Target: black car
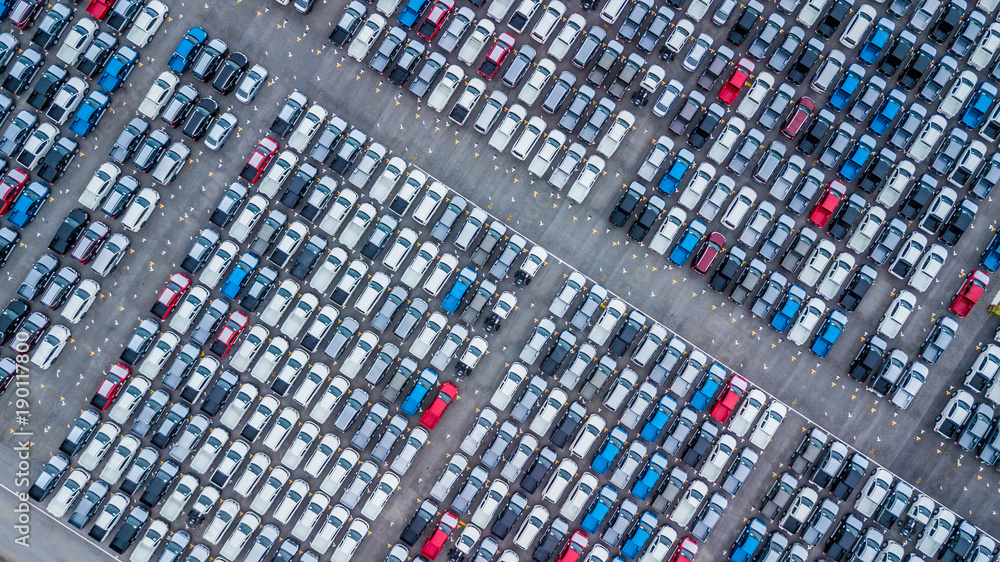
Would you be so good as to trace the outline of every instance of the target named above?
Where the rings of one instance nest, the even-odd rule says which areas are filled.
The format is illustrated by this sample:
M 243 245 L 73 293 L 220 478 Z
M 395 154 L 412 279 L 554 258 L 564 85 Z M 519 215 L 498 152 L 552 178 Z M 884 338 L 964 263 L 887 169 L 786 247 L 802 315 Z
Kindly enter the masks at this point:
M 715 437 L 718 433 L 718 429 L 710 422 L 706 421 L 702 425 L 695 436 L 687 445 L 683 451 L 682 455 L 682 461 L 693 468 L 698 466 L 711 447 Z
M 608 221 L 615 226 L 622 227 L 626 222 L 641 200 L 645 192 L 645 187 L 637 182 L 633 183 L 622 196 L 609 216 Z
M 336 116 L 331 118 L 329 123 L 322 128 L 314 145 L 309 154 L 310 158 L 324 163 L 338 147 L 342 135 L 347 128 L 347 122 L 341 118 Z
M 949 2 L 943 11 L 939 13 L 938 17 L 930 31 L 929 36 L 933 41 L 939 44 L 943 44 L 962 21 L 965 14 L 966 8 L 955 2 Z
M 236 386 L 239 382 L 239 378 L 232 370 L 225 370 L 217 379 L 200 407 L 200 411 L 204 413 L 210 417 L 214 417 L 226 402 Z
M 75 269 L 69 266 L 65 266 L 60 268 L 48 286 L 43 292 L 39 299 L 39 303 L 47 307 L 51 310 L 55 310 L 64 304 L 79 281 L 81 276 Z
M 828 231 L 831 237 L 836 240 L 843 240 L 855 225 L 865 209 L 867 202 L 859 193 L 852 193 L 844 204 L 840 206 L 829 227 Z
M 212 124 L 219 110 L 219 106 L 217 102 L 211 98 L 203 98 L 195 105 L 186 120 L 182 130 L 182 134 L 192 140 L 196 141 L 201 139 Z
M 255 311 L 267 297 L 272 289 L 277 278 L 277 271 L 270 267 L 263 267 L 255 276 L 251 284 L 249 289 L 240 302 L 240 306 L 251 312 Z
M 130 26 L 137 16 L 144 4 L 144 0 L 120 0 L 112 4 L 115 4 L 108 14 L 105 21 L 109 27 L 117 33 L 122 34 Z
M 788 70 L 788 80 L 793 84 L 798 85 L 802 84 L 812 69 L 816 67 L 824 48 L 823 43 L 817 39 L 813 38 L 807 42 L 805 47 Z
M 340 146 L 330 166 L 331 170 L 343 176 L 362 152 L 364 144 L 367 139 L 367 135 L 358 129 L 353 129 L 344 141 Z
M 862 520 L 852 513 L 848 513 L 842 519 L 840 524 L 825 544 L 824 554 L 828 555 L 833 560 L 842 562 L 853 549 L 858 540 L 863 528 L 864 524 Z
M 237 211 L 242 207 L 247 195 L 247 189 L 240 182 L 235 182 L 227 189 L 210 218 L 210 222 L 219 227 L 225 227 L 233 220 Z
M 712 137 L 721 122 L 724 112 L 722 108 L 716 104 L 712 104 L 701 118 L 697 125 L 691 132 L 688 137 L 688 143 L 697 150 L 700 150 Z
M 844 501 L 848 499 L 860 483 L 864 477 L 869 465 L 869 461 L 865 456 L 860 453 L 854 453 L 848 462 L 844 465 L 836 479 L 830 483 L 829 488 L 833 496 L 839 501 Z
M 914 220 L 922 213 L 924 209 L 935 195 L 937 182 L 932 176 L 925 174 L 921 179 L 914 184 L 906 197 L 901 204 L 898 210 L 898 214 L 905 220 L 909 222 Z
M 879 73 L 887 77 L 894 75 L 913 49 L 914 45 L 914 35 L 908 31 L 904 31 L 896 39 L 878 62 L 876 69 Z
M 282 195 L 279 201 L 287 207 L 293 208 L 299 204 L 306 193 L 311 188 L 315 181 L 318 171 L 316 167 L 306 161 L 299 168 L 292 177 Z
M 559 517 L 550 525 L 545 534 L 538 543 L 532 554 L 531 562 L 546 562 L 551 559 L 556 552 L 560 544 L 569 532 L 569 525 L 565 519 Z
M 416 41 L 411 41 L 403 51 L 390 72 L 388 78 L 391 83 L 400 86 L 408 80 L 414 71 L 417 65 L 422 59 L 424 48 L 422 44 Z
M 149 123 L 144 119 L 140 117 L 134 117 L 122 130 L 109 153 L 109 158 L 113 161 L 119 164 L 123 164 L 127 160 L 132 158 L 144 139 L 150 127 Z
M 60 256 L 66 254 L 75 244 L 78 238 L 83 231 L 90 223 L 90 216 L 85 210 L 78 208 L 71 211 L 64 220 L 50 242 L 48 248 Z
M 546 375 L 553 376 L 563 364 L 576 343 L 576 338 L 570 331 L 563 331 L 552 345 L 540 364 L 540 371 Z
M 842 292 L 839 299 L 839 305 L 847 311 L 854 311 L 859 305 L 873 284 L 878 272 L 869 266 L 862 266 L 862 268 L 855 273 L 846 287 Z
M 319 236 L 312 236 L 305 245 L 290 270 L 290 275 L 296 279 L 303 280 L 312 271 L 319 259 L 326 249 L 327 243 L 323 237 Z
M 567 131 L 573 131 L 584 113 L 589 106 L 596 92 L 589 85 L 582 85 L 579 89 L 570 103 L 564 111 L 558 123 L 559 127 Z
M 271 133 L 282 139 L 292 130 L 304 111 L 307 103 L 307 97 L 296 90 L 289 95 L 272 124 L 270 128 Z
M 37 171 L 39 178 L 46 182 L 51 183 L 64 175 L 66 169 L 76 156 L 78 152 L 79 145 L 76 141 L 64 135 L 50 150 L 42 160 Z
M 861 175 L 858 184 L 861 189 L 867 193 L 872 193 L 888 176 L 895 166 L 895 154 L 887 148 L 883 148 L 878 158 L 872 160 L 872 161 Z
M 118 45 L 118 41 L 116 37 L 107 32 L 101 31 L 86 50 L 77 64 L 77 68 L 82 74 L 88 78 L 92 78 L 100 73 Z
M 563 415 L 556 425 L 555 429 L 549 439 L 552 444 L 560 448 L 564 447 L 575 433 L 587 412 L 586 408 L 582 402 L 577 401 L 570 404 L 569 408 Z
M 39 24 L 37 30 L 30 41 L 36 45 L 45 50 L 51 47 L 58 40 L 73 16 L 71 8 L 64 3 L 57 3 L 48 11 Z
M 15 95 L 17 95 L 24 91 L 36 75 L 43 60 L 43 54 L 34 48 L 28 48 L 22 52 L 10 69 L 8 76 L 4 79 L 3 88 Z
M 811 156 L 822 142 L 826 135 L 833 128 L 833 121 L 829 119 L 823 113 L 825 112 L 820 112 L 812 121 L 801 139 L 797 144 L 796 149 L 800 152 Z
M 957 206 L 953 210 L 946 221 L 939 237 L 940 241 L 947 246 L 951 247 L 957 244 L 967 230 L 971 225 L 978 211 L 978 206 L 969 199 L 965 199 Z
M 101 422 L 101 417 L 99 412 L 92 408 L 83 411 L 70 429 L 67 435 L 60 444 L 59 449 L 62 453 L 71 457 L 77 453 L 87 442 L 93 433 Z
M 3 267 L 7 262 L 11 253 L 13 252 L 14 248 L 18 246 L 21 237 L 19 231 L 6 226 L 4 227 L 0 227 L 0 267 Z
M 641 331 L 646 320 L 646 317 L 637 311 L 632 311 L 627 317 L 625 322 L 620 327 L 609 345 L 609 350 L 611 354 L 619 358 L 623 357 Z
M 530 494 L 535 492 L 542 482 L 546 481 L 547 475 L 549 471 L 554 465 L 556 458 L 556 452 L 550 447 L 544 447 L 529 468 L 526 473 L 521 482 L 521 488 Z
M 835 0 L 828 8 L 816 27 L 817 33 L 824 38 L 830 38 L 841 24 L 846 16 L 850 14 L 854 3 L 853 0 Z
M 642 243 L 663 210 L 666 204 L 660 197 L 654 195 L 649 198 L 642 210 L 639 212 L 638 217 L 631 227 L 628 232 L 628 236 L 633 240 Z
M 417 510 L 407 523 L 400 535 L 400 540 L 409 546 L 415 545 L 431 520 L 437 514 L 437 505 L 433 502 L 429 500 L 424 500 L 419 506 Z
M 759 2 L 751 1 L 744 9 L 737 20 L 732 27 L 727 35 L 727 40 L 731 43 L 738 46 L 742 44 L 754 26 L 759 20 L 764 7 Z
M 66 456 L 62 454 L 56 454 L 46 463 L 30 488 L 28 494 L 31 499 L 40 502 L 46 498 L 56 486 L 68 469 L 70 465 L 70 459 Z
M 124 349 L 120 355 L 120 360 L 130 366 L 134 365 L 146 352 L 160 333 L 159 326 L 155 320 L 151 318 L 145 318 L 139 325 L 127 343 Z
M 199 320 L 195 325 L 191 333 L 191 341 L 200 346 L 204 346 L 212 334 L 216 333 L 221 327 L 225 321 L 230 308 L 230 303 L 224 299 L 220 298 L 215 298 L 209 305 Z
M 10 340 L 20 327 L 22 322 L 29 312 L 29 307 L 28 302 L 19 298 L 14 298 L 0 314 L 0 345 L 4 345 Z
M 66 69 L 59 65 L 53 64 L 46 69 L 28 97 L 28 104 L 36 109 L 40 111 L 45 111 L 55 96 L 57 91 L 67 79 L 67 73 Z
M 520 493 L 516 492 L 496 519 L 491 529 L 491 533 L 500 540 L 504 540 L 513 528 L 527 507 L 528 501 L 526 497 Z
M 191 84 L 186 84 L 177 89 L 165 106 L 160 116 L 161 120 L 172 127 L 176 127 L 182 123 L 186 118 L 200 98 L 200 96 L 195 88 Z
M 110 493 L 110 485 L 102 480 L 99 479 L 92 482 L 81 495 L 81 499 L 68 519 L 68 523 L 75 528 L 82 529 L 91 519 L 96 513 Z
M 238 51 L 230 54 L 219 70 L 212 84 L 213 89 L 225 95 L 231 92 L 236 86 L 246 71 L 249 64 L 249 59 L 242 53 Z
M 886 349 L 887 344 L 880 336 L 872 336 L 862 347 L 851 363 L 847 375 L 860 383 L 864 383 L 871 374 L 876 370 L 882 359 Z
M 157 129 L 146 138 L 133 160 L 133 164 L 135 168 L 143 172 L 148 172 L 153 169 L 159 161 L 171 139 L 164 129 Z
M 741 248 L 737 246 L 730 249 L 725 255 L 722 261 L 717 268 L 710 280 L 710 286 L 719 293 L 724 292 L 728 286 L 736 276 L 746 257 L 746 252 Z
M 127 550 L 137 538 L 140 532 L 150 518 L 150 514 L 148 510 L 140 506 L 136 505 L 131 510 L 126 518 L 124 523 L 119 529 L 110 543 L 109 548 L 116 553 L 121 554 Z
M 213 38 L 195 60 L 191 68 L 193 75 L 203 82 L 206 82 L 211 79 L 222 63 L 228 52 L 228 45 L 222 40 L 218 38 Z
M 912 56 L 905 67 L 897 80 L 897 84 L 908 91 L 916 87 L 919 82 L 924 78 L 934 61 L 937 52 L 929 46 L 924 45 Z

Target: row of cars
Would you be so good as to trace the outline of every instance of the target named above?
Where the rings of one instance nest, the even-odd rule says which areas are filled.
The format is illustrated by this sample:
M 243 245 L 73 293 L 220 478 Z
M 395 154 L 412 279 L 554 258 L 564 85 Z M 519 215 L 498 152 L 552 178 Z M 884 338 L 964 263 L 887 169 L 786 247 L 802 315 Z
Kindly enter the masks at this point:
M 995 419 L 995 406 L 1000 398 L 1000 349 L 996 343 L 988 343 L 975 359 L 966 373 L 964 380 L 964 387 L 949 399 L 936 419 L 934 428 L 937 433 L 946 438 L 951 439 L 963 450 L 975 454 L 979 460 L 988 466 L 996 466 L 1000 459 L 1000 430 Z M 987 401 L 977 401 L 974 393 L 981 393 Z

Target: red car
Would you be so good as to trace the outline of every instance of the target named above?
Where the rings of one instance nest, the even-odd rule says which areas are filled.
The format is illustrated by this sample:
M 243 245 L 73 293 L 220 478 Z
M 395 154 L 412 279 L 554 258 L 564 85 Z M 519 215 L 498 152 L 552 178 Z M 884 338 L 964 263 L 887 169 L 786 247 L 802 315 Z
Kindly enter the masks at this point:
M 782 135 L 790 139 L 794 139 L 801 129 L 806 120 L 811 116 L 812 112 L 815 108 L 815 103 L 810 97 L 802 97 L 797 104 L 795 109 L 786 120 L 781 130 Z
M 710 413 L 711 417 L 721 423 L 726 423 L 742 397 L 746 392 L 749 386 L 748 381 L 739 375 L 733 375 L 728 384 L 725 390 L 720 396 Z
M 44 0 L 18 0 L 12 9 L 9 16 L 9 21 L 13 23 L 17 28 L 22 30 L 31 26 L 44 4 Z
M 989 283 L 989 279 L 987 273 L 977 268 L 966 280 L 958 292 L 953 299 L 949 308 L 954 313 L 963 318 L 967 317 L 975 305 L 985 292 Z
M 587 535 L 577 529 L 571 536 L 568 542 L 564 548 L 557 562 L 577 562 L 588 545 L 589 540 Z
M 459 522 L 458 517 L 450 511 L 446 511 L 442 515 L 438 525 L 432 534 L 425 543 L 420 552 L 420 554 L 430 560 L 434 560 L 440 553 L 449 537 L 456 527 Z
M 718 100 L 728 105 L 733 104 L 740 93 L 742 88 L 747 82 L 755 68 L 754 63 L 746 58 L 741 58 L 733 72 L 733 73 L 724 85 L 717 96 Z
M 808 217 L 810 222 L 819 227 L 824 227 L 834 213 L 837 207 L 845 195 L 846 190 L 846 186 L 838 180 L 833 180 L 827 188 Z
M 454 9 L 455 4 L 454 0 L 438 0 L 434 4 L 423 22 L 417 31 L 418 35 L 429 41 L 433 39 L 449 16 Z
M 190 277 L 185 274 L 179 272 L 172 275 L 165 287 L 151 309 L 151 313 L 158 318 L 162 320 L 166 318 L 173 310 L 178 303 L 185 292 L 190 287 L 191 281 Z
M 439 422 L 447 408 L 457 396 L 458 390 L 457 386 L 450 382 L 447 382 L 441 385 L 438 395 L 432 403 L 423 414 L 418 422 L 432 431 Z
M 9 348 L 19 354 L 26 354 L 33 349 L 50 323 L 49 318 L 42 313 L 37 311 L 29 315 L 20 326 L 9 346 Z
M 239 177 L 252 185 L 257 182 L 276 153 L 278 148 L 278 143 L 269 137 L 264 137 L 258 144 L 241 173 Z
M 490 81 L 496 74 L 498 70 L 505 60 L 515 43 L 515 39 L 509 33 L 502 33 L 497 39 L 478 69 L 479 74 Z
M 70 255 L 82 264 L 87 264 L 96 254 L 110 234 L 110 230 L 107 225 L 99 221 L 95 221 L 90 224 L 80 237 Z
M 221 358 L 226 356 L 231 348 L 247 325 L 249 321 L 249 316 L 240 311 L 235 311 L 230 314 L 229 318 L 210 348 L 211 352 L 215 354 Z
M 102 20 L 113 7 L 117 0 L 90 0 L 89 4 L 87 5 L 86 12 L 98 20 Z
M 23 190 L 29 179 L 27 172 L 18 168 L 14 168 L 7 173 L 0 184 L 0 216 L 4 215 L 14 203 Z
M 712 264 L 721 251 L 726 242 L 724 236 L 718 232 L 712 232 L 698 253 L 692 265 L 693 269 L 700 274 L 704 275 L 711 268 Z
M 698 545 L 696 541 L 690 537 L 685 537 L 680 542 L 670 562 L 692 562 L 697 554 L 698 552 Z
M 91 401 L 92 406 L 102 411 L 106 411 L 114 401 L 130 377 L 131 371 L 129 367 L 123 363 L 120 362 L 113 365 L 109 370 L 105 378 Z

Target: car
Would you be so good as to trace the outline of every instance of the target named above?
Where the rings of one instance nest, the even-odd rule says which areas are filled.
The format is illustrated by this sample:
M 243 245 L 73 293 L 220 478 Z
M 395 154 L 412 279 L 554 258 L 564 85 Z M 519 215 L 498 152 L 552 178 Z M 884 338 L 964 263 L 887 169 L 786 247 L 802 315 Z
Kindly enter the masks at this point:
M 453 513 L 449 511 L 445 511 L 441 516 L 437 525 L 430 536 L 421 548 L 420 554 L 432 560 L 436 558 L 443 548 L 445 543 L 459 523 L 458 517 Z
M 984 294 L 989 281 L 987 274 L 984 271 L 976 269 L 970 274 L 952 300 L 949 309 L 960 317 L 965 318 L 971 311 L 973 307 Z

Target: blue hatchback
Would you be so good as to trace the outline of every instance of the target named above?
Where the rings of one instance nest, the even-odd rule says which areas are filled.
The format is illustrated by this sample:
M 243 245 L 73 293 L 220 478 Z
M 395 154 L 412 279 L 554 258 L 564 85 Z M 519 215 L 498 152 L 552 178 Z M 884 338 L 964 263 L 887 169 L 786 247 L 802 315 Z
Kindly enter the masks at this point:
M 892 35 L 895 25 L 887 18 L 882 18 L 870 33 L 869 38 L 858 53 L 858 60 L 867 65 L 873 64 L 877 61 Z
M 816 336 L 811 347 L 811 351 L 820 357 L 826 357 L 840 336 L 844 329 L 848 319 L 846 315 L 838 310 L 833 310 L 829 315 Z
M 689 259 L 695 248 L 707 231 L 706 225 L 699 220 L 693 220 L 689 225 L 681 239 L 670 253 L 669 260 L 676 265 L 681 266 Z
M 651 511 L 647 510 L 641 514 L 637 523 L 633 528 L 631 533 L 621 548 L 621 553 L 630 560 L 634 559 L 645 546 L 654 532 L 658 521 L 656 516 Z
M 254 253 L 246 253 L 241 256 L 234 269 L 230 274 L 223 285 L 220 292 L 227 298 L 234 299 L 247 283 L 259 263 L 259 259 Z
M 660 399 L 655 408 L 649 415 L 641 430 L 640 436 L 647 441 L 653 443 L 663 430 L 676 408 L 676 401 L 665 393 Z
M 591 505 L 584 517 L 581 524 L 582 528 L 589 533 L 595 533 L 609 513 L 618 496 L 617 490 L 611 485 L 606 485 L 601 488 L 597 497 Z
M 901 114 L 902 109 L 906 102 L 906 96 L 900 89 L 893 89 L 888 95 L 881 107 L 869 124 L 868 130 L 878 136 L 884 135 L 888 131 L 893 121 Z
M 743 530 L 734 544 L 732 553 L 729 559 L 732 562 L 749 562 L 761 544 L 767 531 L 767 527 L 761 519 L 755 517 L 751 519 Z
M 168 61 L 168 67 L 175 72 L 182 73 L 189 67 L 200 52 L 207 38 L 207 34 L 201 27 L 192 27 L 183 37 Z
M 973 129 L 978 128 L 982 122 L 983 118 L 989 113 L 990 109 L 997 97 L 997 87 L 991 83 L 985 81 L 979 88 L 969 104 L 961 119 L 961 123 L 966 127 Z
M 668 195 L 673 194 L 686 173 L 690 170 L 695 159 L 693 153 L 687 149 L 681 149 L 676 156 L 659 183 L 659 189 Z
M 644 502 L 666 469 L 669 464 L 667 457 L 660 452 L 657 452 L 651 457 L 641 475 L 633 485 L 632 490 L 632 494 Z
M 628 439 L 627 432 L 620 426 L 615 426 L 611 431 L 604 443 L 591 462 L 591 468 L 600 474 L 605 474 L 610 467 Z
M 701 380 L 690 402 L 691 407 L 699 411 L 705 411 L 722 385 L 726 374 L 725 369 L 718 363 L 713 363 Z
M 475 281 L 477 277 L 476 271 L 469 267 L 465 267 L 460 272 L 457 278 L 449 291 L 442 301 L 442 308 L 449 313 L 455 313 L 461 302 L 463 297 L 470 287 Z
M 102 88 L 109 93 L 114 93 L 124 82 L 130 74 L 138 60 L 138 54 L 136 50 L 130 46 L 125 45 L 120 47 L 108 63 L 103 73 L 98 81 L 98 86 Z
M 96 126 L 107 109 L 110 101 L 108 94 L 100 90 L 93 90 L 82 103 L 78 109 L 73 119 L 69 128 L 73 133 L 82 138 L 87 136 Z
M 438 380 L 438 374 L 432 368 L 425 368 L 420 374 L 413 388 L 404 400 L 400 408 L 406 414 L 412 416 L 419 410 L 422 403 L 431 388 L 435 386 Z
M 416 22 L 420 15 L 429 3 L 431 0 L 409 0 L 404 8 L 398 17 L 398 22 L 409 30 Z
M 828 104 L 838 110 L 843 110 L 857 91 L 865 76 L 865 68 L 857 64 L 852 64 L 836 87 L 832 94 Z
M 33 220 L 50 193 L 50 189 L 48 185 L 38 181 L 33 181 L 19 196 L 12 207 L 7 216 L 8 220 L 16 227 L 21 228 L 28 224 Z
M 785 332 L 788 328 L 798 311 L 807 295 L 804 289 L 797 285 L 792 285 L 784 295 L 770 324 L 771 327 L 779 332 Z

